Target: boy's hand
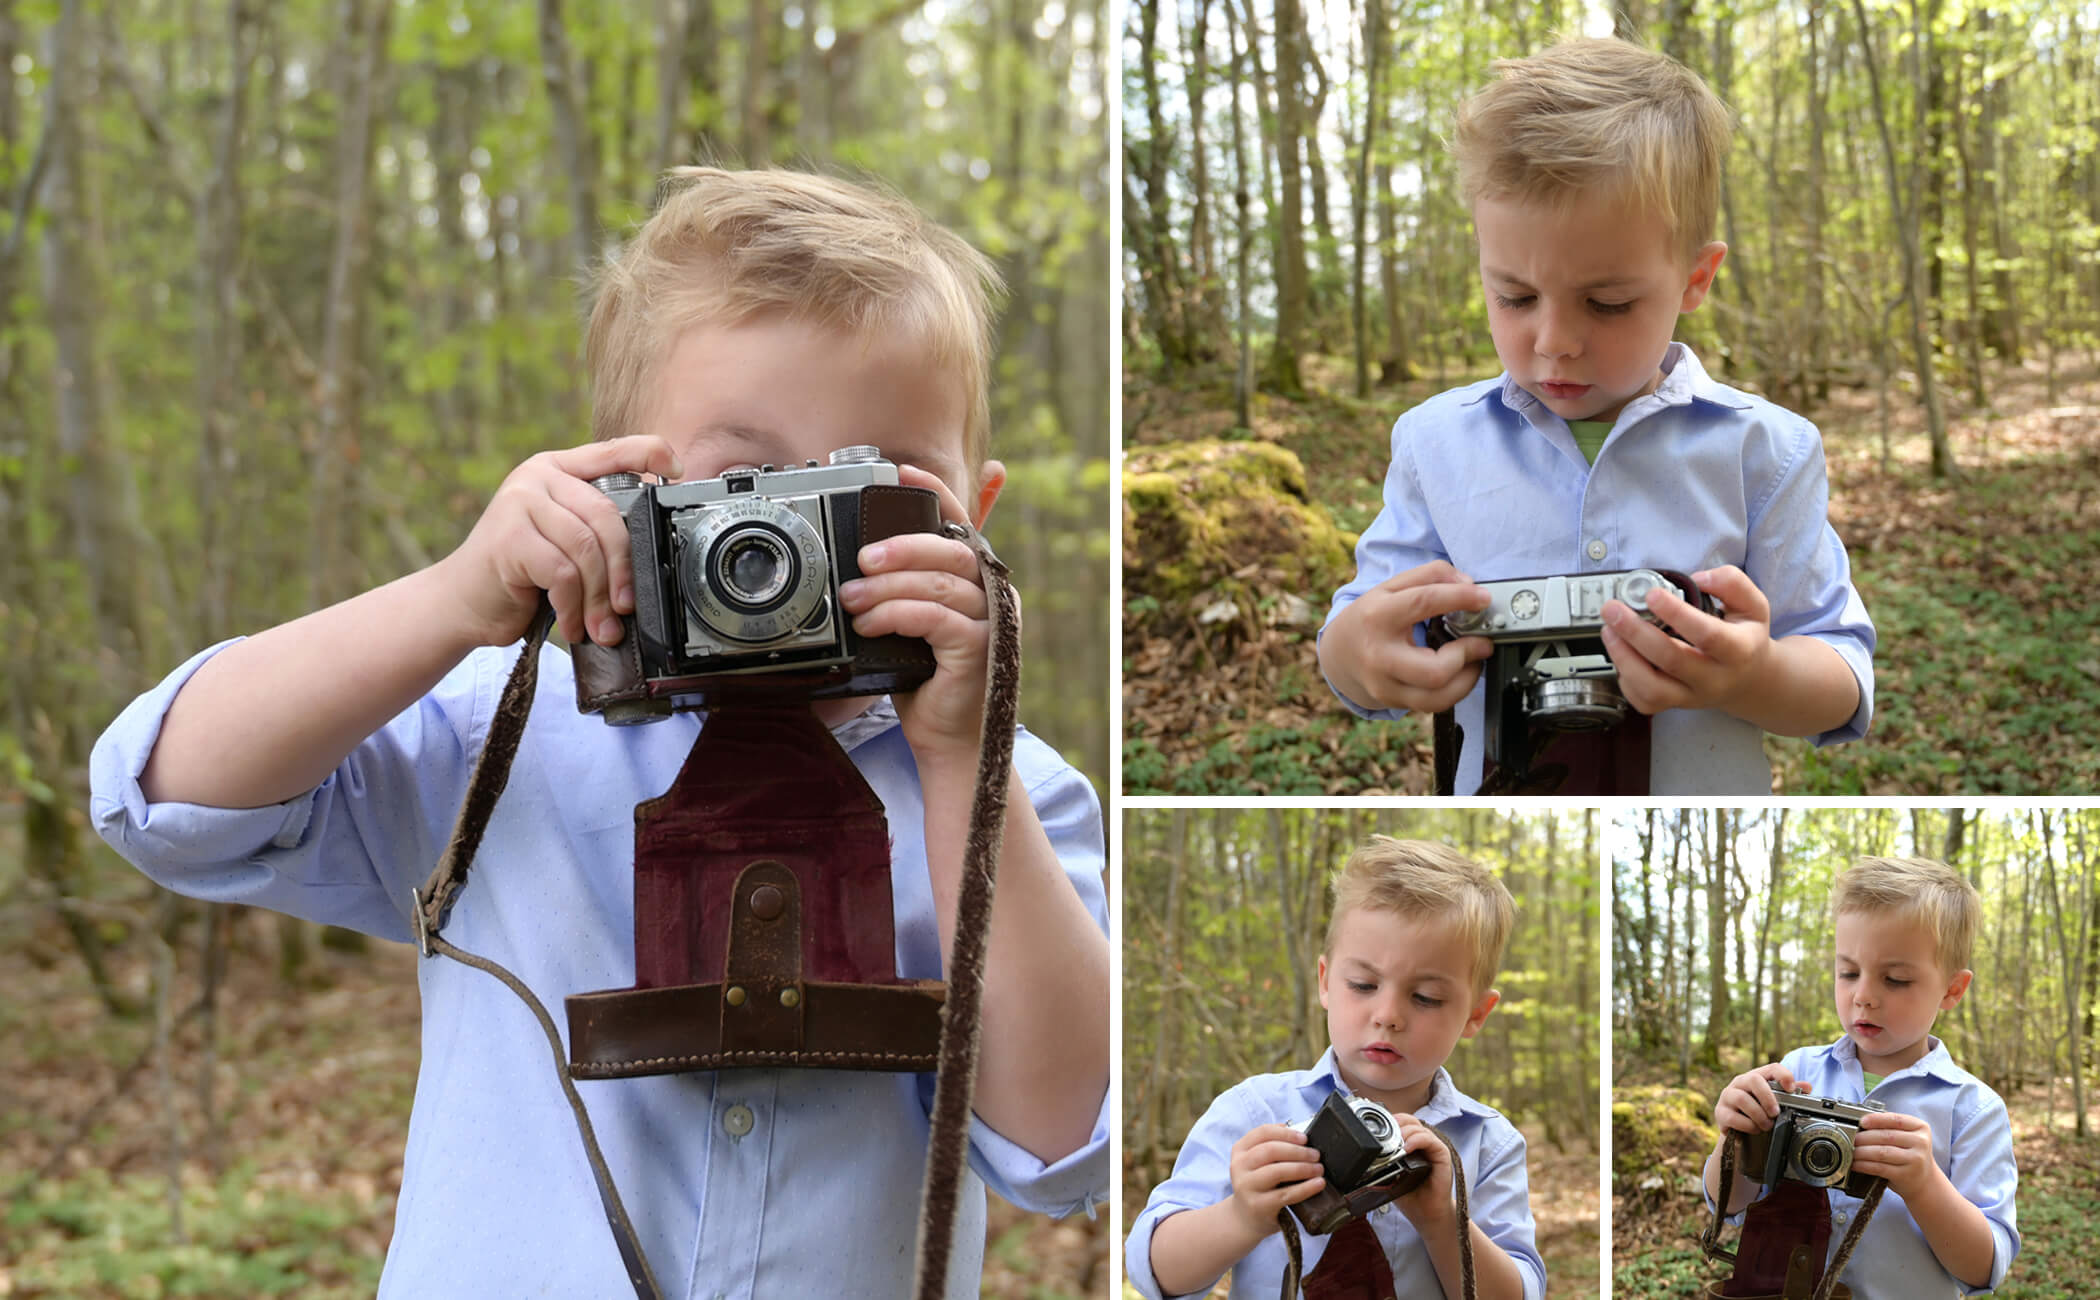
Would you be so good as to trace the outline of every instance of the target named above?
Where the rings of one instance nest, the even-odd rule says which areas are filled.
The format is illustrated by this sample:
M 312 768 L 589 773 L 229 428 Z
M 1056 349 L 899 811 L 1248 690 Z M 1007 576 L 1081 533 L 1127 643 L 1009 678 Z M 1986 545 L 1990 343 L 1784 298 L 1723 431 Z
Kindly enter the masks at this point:
M 618 470 L 677 478 L 683 470 L 669 442 L 655 436 L 634 436 L 541 453 L 525 460 L 508 475 L 461 547 L 434 566 L 445 571 L 467 633 L 476 644 L 507 646 L 523 635 L 537 610 L 541 592 L 548 593 L 564 639 L 575 645 L 587 638 L 609 647 L 624 635 L 619 617 L 634 609 L 628 529 L 610 499 L 589 480 Z
M 1403 1148 L 1410 1153 L 1427 1159 L 1431 1166 L 1430 1175 L 1416 1189 L 1398 1198 L 1394 1202 L 1418 1231 L 1446 1223 L 1456 1217 L 1452 1187 L 1453 1174 L 1449 1149 L 1433 1130 L 1410 1113 L 1394 1112 L 1393 1116 L 1403 1140 Z
M 1772 1063 L 1738 1075 L 1726 1086 L 1717 1101 L 1714 1113 L 1714 1122 L 1718 1128 L 1750 1134 L 1771 1131 L 1779 1112 L 1779 1106 L 1774 1097 L 1774 1090 L 1793 1092 L 1807 1091 L 1782 1064 Z
M 1860 1132 L 1854 1136 L 1853 1170 L 1885 1178 L 1891 1190 L 1907 1202 L 1917 1201 L 1922 1191 L 1945 1177 L 1934 1156 L 1930 1127 L 1923 1119 L 1905 1114 L 1888 1112 L 1866 1115 Z
M 1716 708 L 1732 712 L 1748 686 L 1757 681 L 1772 650 L 1769 601 L 1743 571 L 1732 565 L 1691 575 L 1693 582 L 1724 605 L 1723 617 L 1710 615 L 1668 592 L 1651 593 L 1648 608 L 1669 626 L 1669 632 L 1644 620 L 1616 599 L 1605 606 L 1602 640 L 1619 673 L 1620 688 L 1633 708 L 1650 715 L 1674 708 Z
M 930 533 L 898 535 L 863 547 L 857 557 L 863 576 L 841 586 L 839 596 L 857 634 L 866 637 L 895 634 L 925 639 L 936 657 L 935 675 L 915 691 L 893 697 L 907 741 L 919 757 L 944 751 L 974 763 L 980 748 L 991 629 L 988 597 L 982 586 L 976 557 L 964 542 Z M 898 469 L 901 484 L 935 490 L 943 520 L 969 524 L 968 514 L 946 484 L 937 475 L 905 464 Z
M 1414 625 L 1456 610 L 1483 610 L 1492 603 L 1488 592 L 1443 559 L 1395 575 L 1362 595 L 1339 614 L 1321 641 L 1320 660 L 1331 681 L 1347 698 L 1364 707 L 1434 713 L 1451 707 L 1471 691 L 1480 674 L 1480 662 L 1493 654 L 1493 643 L 1480 635 L 1459 638 L 1433 650 L 1415 644 Z
M 1311 1150 L 1303 1133 L 1282 1124 L 1265 1124 L 1251 1130 L 1236 1142 L 1230 1152 L 1229 1171 L 1232 1193 L 1228 1201 L 1246 1229 L 1258 1238 L 1276 1230 L 1276 1212 L 1311 1196 L 1325 1185 L 1317 1151 Z

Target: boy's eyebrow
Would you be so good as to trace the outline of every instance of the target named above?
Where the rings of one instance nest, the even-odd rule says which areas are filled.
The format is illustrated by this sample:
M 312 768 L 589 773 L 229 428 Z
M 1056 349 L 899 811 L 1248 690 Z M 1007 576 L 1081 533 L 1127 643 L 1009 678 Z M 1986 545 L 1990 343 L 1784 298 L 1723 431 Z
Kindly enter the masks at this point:
M 1416 983 L 1442 982 L 1456 985 L 1461 982 L 1455 977 L 1441 972 L 1416 972 L 1415 979 Z M 1345 966 L 1353 966 L 1375 975 L 1384 974 L 1378 968 L 1362 958 L 1354 956 L 1347 956 L 1341 959 L 1341 964 Z
M 1918 967 L 1922 963 L 1906 958 L 1895 958 L 1878 963 L 1884 969 Z M 1857 966 L 1863 964 L 1857 959 L 1840 951 L 1836 955 L 1838 961 Z
M 1578 291 L 1586 293 L 1609 288 L 1634 286 L 1638 281 L 1638 276 L 1618 275 L 1594 280 L 1579 287 Z M 1486 274 L 1509 285 L 1530 288 L 1529 282 L 1510 272 L 1487 266 Z

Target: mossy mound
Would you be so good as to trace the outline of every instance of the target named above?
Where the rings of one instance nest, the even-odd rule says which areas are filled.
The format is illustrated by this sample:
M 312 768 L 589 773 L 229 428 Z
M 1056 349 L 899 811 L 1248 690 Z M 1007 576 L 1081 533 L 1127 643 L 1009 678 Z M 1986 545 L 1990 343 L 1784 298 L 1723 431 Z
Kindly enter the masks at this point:
M 1652 1085 L 1614 1089 L 1612 1108 L 1614 1190 L 1618 1195 L 1662 1199 L 1692 1189 L 1716 1139 L 1710 1099 L 1691 1089 Z
M 1266 442 L 1207 440 L 1132 450 L 1126 462 L 1124 481 L 1124 577 L 1126 596 L 1147 596 L 1167 606 L 1182 606 L 1207 593 L 1233 597 L 1289 593 L 1323 610 L 1330 594 L 1353 574 L 1353 539 L 1342 533 L 1325 511 L 1309 502 L 1304 466 L 1291 451 Z

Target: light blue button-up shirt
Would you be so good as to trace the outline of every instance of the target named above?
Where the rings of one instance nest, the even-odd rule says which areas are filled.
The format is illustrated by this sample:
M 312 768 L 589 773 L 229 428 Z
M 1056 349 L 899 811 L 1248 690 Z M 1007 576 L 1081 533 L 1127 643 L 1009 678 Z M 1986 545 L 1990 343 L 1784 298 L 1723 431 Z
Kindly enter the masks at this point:
M 911 1278 L 934 1076 L 850 1071 L 741 1069 L 578 1084 L 657 1279 L 670 1297 L 904 1296 Z M 124 712 L 96 745 L 91 762 L 93 820 L 100 834 L 156 881 L 194 898 L 256 905 L 401 941 L 411 939 L 410 900 L 444 846 L 516 649 L 475 651 L 420 701 L 361 744 L 315 792 L 280 805 L 245 811 L 146 801 L 137 781 L 175 692 L 218 647 L 194 657 Z M 421 962 L 422 1056 L 382 1297 L 614 1297 L 630 1291 L 541 1031 L 514 994 L 480 971 L 439 957 Z M 695 714 L 625 729 L 577 712 L 569 655 L 545 649 L 533 711 L 509 780 L 445 937 L 510 968 L 553 1009 L 571 993 L 633 986 L 633 805 L 668 788 L 699 733 Z M 914 761 L 893 712 L 881 706 L 835 731 L 886 807 L 892 841 L 897 969 L 904 978 L 939 978 L 942 962 L 923 844 L 923 806 Z M 974 1119 L 949 1295 L 977 1296 L 985 1232 L 984 1183 L 1023 1207 L 1058 1214 L 1093 1208 L 1108 1191 L 1107 1099 L 1088 1145 L 1049 1166 Z M 1018 736 L 1014 763 L 1075 890 L 1105 929 L 1101 810 L 1089 784 L 1037 737 Z
M 1478 581 L 1652 567 L 1691 572 L 1731 564 L 1741 567 L 1772 605 L 1771 636 L 1810 635 L 1831 645 L 1852 669 L 1861 689 L 1858 708 L 1843 726 L 1812 738 L 1819 746 L 1864 736 L 1872 714 L 1874 628 L 1850 579 L 1846 550 L 1827 521 L 1827 485 L 1820 436 L 1813 423 L 1770 402 L 1713 381 L 1683 343 L 1670 344 L 1659 389 L 1625 405 L 1592 467 L 1581 454 L 1565 422 L 1505 375 L 1432 397 L 1399 418 L 1381 512 L 1359 540 L 1356 577 L 1335 594 L 1327 622 L 1365 592 L 1401 572 L 1442 558 Z M 1653 794 L 1769 794 L 1771 777 L 1758 727 L 1717 710 L 1669 710 L 1652 720 L 1650 789 Z M 1484 680 L 1456 708 L 1465 737 L 1455 789 L 1469 794 L 1481 784 L 1484 735 Z M 1343 703 L 1364 718 L 1398 718 L 1400 710 L 1369 710 L 1343 697 Z
M 1901 1198 L 1886 1190 L 1841 1278 L 1858 1300 L 1928 1300 L 1986 1293 L 2002 1283 L 2019 1247 L 2015 1201 L 2017 1174 L 2007 1108 L 1994 1091 L 1954 1063 L 1939 1039 L 1929 1037 L 1929 1052 L 1912 1066 L 1889 1074 L 1869 1093 L 1855 1047 L 1847 1034 L 1832 1044 L 1797 1048 L 1782 1059 L 1785 1068 L 1815 1095 L 1851 1102 L 1874 1100 L 1891 1111 L 1925 1119 L 1932 1132 L 1934 1159 L 1961 1196 L 1981 1210 L 1990 1226 L 1995 1248 L 1987 1286 L 1966 1287 L 1943 1268 Z M 1834 1257 L 1862 1202 L 1833 1187 L 1828 1192 L 1832 1224 L 1829 1251 Z
M 1260 1124 L 1292 1124 L 1312 1116 L 1330 1094 L 1346 1091 L 1331 1047 L 1312 1069 L 1256 1076 L 1239 1083 L 1216 1099 L 1185 1140 L 1170 1178 L 1155 1188 L 1129 1234 L 1124 1258 L 1130 1282 L 1149 1300 L 1164 1298 L 1151 1266 L 1151 1240 L 1160 1223 L 1175 1213 L 1214 1205 L 1231 1195 L 1230 1162 L 1232 1145 Z M 1527 1300 L 1539 1300 L 1544 1291 L 1546 1269 L 1535 1245 L 1523 1135 L 1499 1113 L 1457 1091 L 1447 1072 L 1439 1067 L 1430 1101 L 1415 1116 L 1453 1141 L 1465 1172 L 1471 1220 L 1516 1263 Z M 1390 1204 L 1368 1217 L 1394 1273 L 1395 1295 L 1402 1300 L 1444 1296 L 1425 1245 L 1403 1213 Z M 1231 1270 L 1233 1300 L 1270 1300 L 1279 1293 L 1287 1255 L 1280 1231 L 1267 1236 Z M 1301 1234 L 1305 1275 L 1312 1273 L 1331 1238 Z M 1214 1280 L 1190 1294 L 1204 1294 Z

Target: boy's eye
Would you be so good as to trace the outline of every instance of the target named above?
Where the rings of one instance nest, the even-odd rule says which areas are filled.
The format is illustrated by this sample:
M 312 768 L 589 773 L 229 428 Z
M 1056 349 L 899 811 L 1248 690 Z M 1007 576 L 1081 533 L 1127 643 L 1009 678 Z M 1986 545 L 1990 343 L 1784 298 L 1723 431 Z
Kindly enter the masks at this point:
M 1359 993 L 1367 993 L 1375 990 L 1375 984 L 1353 981 L 1348 981 L 1347 986 L 1351 991 Z
M 1905 979 L 1899 979 L 1891 977 L 1885 981 L 1892 987 L 1897 988 L 1901 988 L 1909 986 L 1912 981 Z
M 1442 998 L 1437 998 L 1424 994 L 1418 993 L 1414 995 L 1414 1002 L 1426 1009 L 1434 1009 L 1442 1006 L 1444 1002 Z
M 1533 300 L 1533 295 L 1526 295 L 1519 297 L 1506 296 L 1499 293 L 1495 295 L 1495 300 L 1500 307 L 1507 309 L 1516 309 L 1530 305 Z
M 1837 978 L 1842 981 L 1849 981 L 1857 977 L 1858 972 L 1841 970 L 1837 974 Z
M 1625 314 L 1635 304 L 1631 301 L 1616 303 L 1607 303 L 1591 299 L 1591 308 L 1600 314 L 1607 315 Z

